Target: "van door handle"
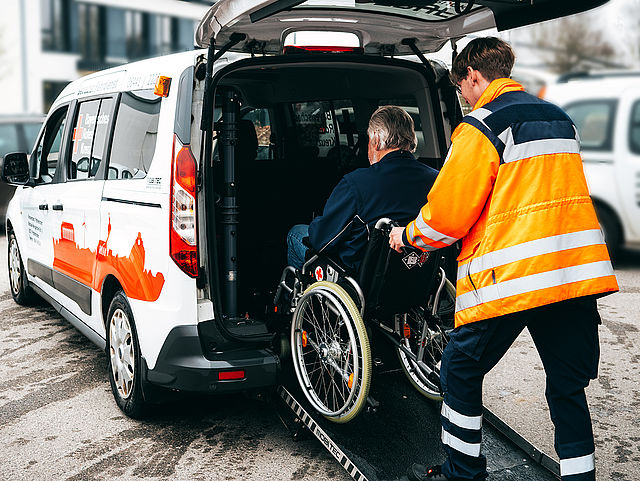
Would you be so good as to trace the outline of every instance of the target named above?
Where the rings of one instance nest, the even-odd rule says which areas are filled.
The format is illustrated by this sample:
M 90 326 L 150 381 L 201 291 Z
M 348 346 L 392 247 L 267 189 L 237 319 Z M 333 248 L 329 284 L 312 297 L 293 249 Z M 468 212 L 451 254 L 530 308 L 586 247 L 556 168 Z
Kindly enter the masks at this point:
M 38 205 L 39 210 L 48 210 L 48 204 L 39 204 L 39 207 Z
M 63 211 L 63 205 L 61 204 L 54 204 L 52 207 L 53 210 L 56 211 Z

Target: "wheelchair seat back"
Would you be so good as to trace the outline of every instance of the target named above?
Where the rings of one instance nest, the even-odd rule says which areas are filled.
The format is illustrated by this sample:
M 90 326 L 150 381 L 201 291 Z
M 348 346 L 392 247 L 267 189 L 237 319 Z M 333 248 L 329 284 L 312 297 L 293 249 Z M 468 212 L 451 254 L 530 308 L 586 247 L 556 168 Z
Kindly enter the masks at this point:
M 439 259 L 442 257 L 435 252 L 429 253 L 411 249 L 402 254 L 397 252 L 389 247 L 389 236 L 386 230 L 375 228 L 372 232 L 359 272 L 358 281 L 363 291 L 366 302 L 366 316 L 384 317 L 398 313 L 408 312 L 413 307 L 426 306 L 428 297 L 434 288 L 440 265 Z

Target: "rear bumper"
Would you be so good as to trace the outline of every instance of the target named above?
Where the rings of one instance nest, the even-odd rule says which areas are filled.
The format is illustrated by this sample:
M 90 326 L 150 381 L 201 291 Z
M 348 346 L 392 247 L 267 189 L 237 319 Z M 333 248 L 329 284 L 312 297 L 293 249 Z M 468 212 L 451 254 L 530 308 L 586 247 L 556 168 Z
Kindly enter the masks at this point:
M 142 364 L 143 376 L 148 383 L 166 388 L 185 391 L 214 393 L 226 393 L 257 389 L 275 386 L 280 368 L 279 358 L 269 349 L 259 348 L 236 349 L 209 356 L 208 360 L 203 354 L 197 326 L 180 326 L 173 329 L 167 337 L 153 369 L 148 369 L 144 360 Z M 238 371 L 243 370 L 245 374 L 242 379 L 232 380 L 219 380 L 219 373 L 223 371 Z

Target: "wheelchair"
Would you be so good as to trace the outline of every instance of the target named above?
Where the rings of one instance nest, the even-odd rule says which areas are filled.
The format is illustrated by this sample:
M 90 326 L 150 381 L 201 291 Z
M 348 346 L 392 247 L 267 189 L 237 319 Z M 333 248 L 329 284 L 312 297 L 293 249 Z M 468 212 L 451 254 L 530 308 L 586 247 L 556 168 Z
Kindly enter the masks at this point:
M 378 220 L 370 236 L 359 272 L 350 272 L 323 252 L 309 252 L 301 271 L 290 266 L 284 269 L 274 301 L 292 316 L 290 332 L 291 352 L 296 376 L 304 394 L 315 410 L 331 421 L 343 424 L 354 419 L 371 400 L 369 394 L 372 372 L 370 333 L 374 329 L 393 345 L 402 369 L 410 382 L 422 395 L 432 400 L 441 400 L 439 366 L 453 323 L 455 304 L 455 288 L 446 276 L 444 267 L 446 252 L 436 251 L 428 253 L 407 248 L 402 255 L 388 247 L 389 232 L 396 224 L 388 218 Z

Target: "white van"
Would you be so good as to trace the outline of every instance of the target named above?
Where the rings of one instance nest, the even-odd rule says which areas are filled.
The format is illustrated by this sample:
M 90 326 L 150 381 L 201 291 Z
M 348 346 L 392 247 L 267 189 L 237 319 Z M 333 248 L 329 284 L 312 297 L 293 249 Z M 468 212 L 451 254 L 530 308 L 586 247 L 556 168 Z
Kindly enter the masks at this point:
M 559 83 L 548 85 L 545 98 L 561 106 L 575 122 L 580 136 L 585 173 L 591 195 L 610 251 L 615 252 L 622 245 L 640 247 L 640 72 L 619 71 L 569 75 L 561 78 Z
M 606 1 L 566 1 L 560 10 L 551 1 L 527 2 L 504 0 L 486 7 L 487 2 L 434 0 L 417 7 L 415 2 L 356 2 L 221 0 L 213 6 L 200 25 L 195 40 L 206 49 L 138 62 L 91 75 L 71 83 L 54 102 L 32 154 L 7 154 L 1 171 L 3 179 L 19 186 L 7 212 L 11 290 L 17 303 L 27 303 L 35 291 L 108 354 L 110 383 L 117 403 L 128 416 L 141 416 L 160 388 L 189 391 L 224 392 L 268 387 L 276 384 L 290 316 L 277 312 L 272 299 L 286 261 L 286 233 L 292 225 L 312 220 L 341 176 L 355 168 L 367 165 L 367 122 L 379 105 L 393 104 L 405 107 L 417 121 L 420 160 L 438 167 L 447 152 L 450 134 L 461 117 L 459 102 L 445 70 L 423 58 L 423 64 L 400 60 L 396 56 L 433 52 L 451 39 L 496 26 L 505 29 L 591 8 Z M 285 45 L 292 33 L 325 31 L 325 45 Z M 336 33 L 351 35 L 357 46 L 332 45 Z

